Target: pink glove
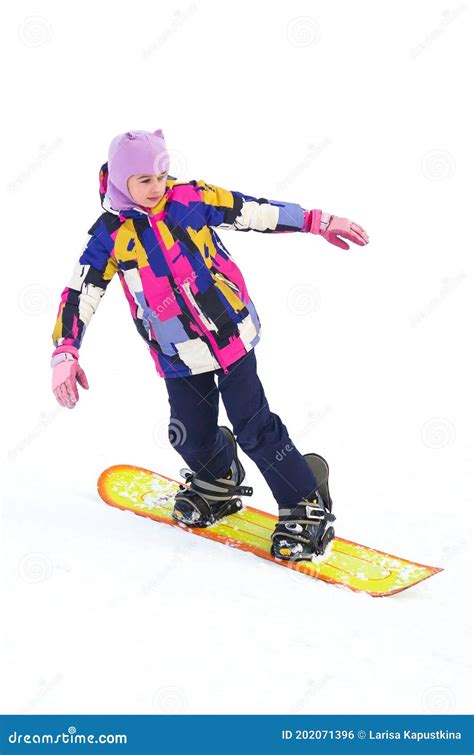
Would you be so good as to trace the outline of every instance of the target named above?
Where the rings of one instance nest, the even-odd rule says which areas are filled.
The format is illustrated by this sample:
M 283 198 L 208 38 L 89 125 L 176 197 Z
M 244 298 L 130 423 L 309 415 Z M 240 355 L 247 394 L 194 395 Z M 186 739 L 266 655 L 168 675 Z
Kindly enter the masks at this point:
M 51 363 L 53 369 L 52 378 L 52 388 L 56 398 L 60 405 L 69 408 L 73 408 L 79 399 L 79 395 L 77 387 L 77 381 L 85 389 L 89 388 L 88 382 L 85 374 L 78 362 L 78 350 L 73 347 L 60 347 L 53 352 Z
M 366 245 L 369 241 L 369 237 L 362 227 L 346 218 L 342 218 L 325 213 L 317 209 L 309 211 L 305 211 L 303 231 L 321 235 L 329 242 L 343 249 L 347 250 L 351 247 L 339 237 L 340 236 L 360 245 Z

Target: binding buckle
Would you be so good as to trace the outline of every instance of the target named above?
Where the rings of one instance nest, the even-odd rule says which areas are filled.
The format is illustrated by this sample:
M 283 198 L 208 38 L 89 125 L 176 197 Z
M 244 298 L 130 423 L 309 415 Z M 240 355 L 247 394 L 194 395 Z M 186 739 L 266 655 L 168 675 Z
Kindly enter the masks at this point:
M 317 507 L 309 505 L 306 505 L 306 517 L 311 520 L 321 520 L 325 518 L 324 511 Z

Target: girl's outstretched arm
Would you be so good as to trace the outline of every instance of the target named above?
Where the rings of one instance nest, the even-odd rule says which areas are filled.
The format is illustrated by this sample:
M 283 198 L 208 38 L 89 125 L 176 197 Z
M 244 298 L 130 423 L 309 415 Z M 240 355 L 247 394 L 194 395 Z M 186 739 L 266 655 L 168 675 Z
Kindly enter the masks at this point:
M 200 189 L 200 194 L 205 216 L 206 224 L 215 228 L 242 231 L 247 231 L 251 230 L 264 233 L 298 232 L 304 230 L 304 216 L 305 210 L 298 204 L 276 200 L 270 200 L 263 198 L 259 198 L 236 191 L 231 191 L 203 181 L 196 181 L 196 188 Z
M 236 191 L 231 191 L 199 180 L 195 186 L 200 189 L 207 225 L 217 228 L 242 231 L 252 230 L 265 233 L 285 233 L 298 231 L 320 235 L 331 243 L 345 249 L 349 249 L 349 245 L 339 237 L 345 238 L 360 245 L 365 245 L 370 240 L 364 229 L 346 218 L 341 218 L 317 209 L 307 210 L 294 203 L 255 197 Z

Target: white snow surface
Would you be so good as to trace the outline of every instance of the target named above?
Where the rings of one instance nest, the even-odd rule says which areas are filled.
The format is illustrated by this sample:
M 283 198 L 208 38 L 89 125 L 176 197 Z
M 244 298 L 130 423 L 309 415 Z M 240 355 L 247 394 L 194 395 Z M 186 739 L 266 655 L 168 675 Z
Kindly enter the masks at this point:
M 176 475 L 179 456 L 157 439 L 165 398 L 159 379 L 143 365 L 143 389 L 137 394 L 134 419 L 119 402 L 119 393 L 136 380 L 133 368 L 119 368 L 113 382 L 116 399 L 104 408 L 104 398 L 111 399 L 103 356 L 88 357 L 91 387 L 74 411 L 56 409 L 47 402 L 48 375 L 41 373 L 42 403 L 53 420 L 12 459 L 4 510 L 4 564 L 9 608 L 3 622 L 7 659 L 5 712 L 66 713 L 375 713 L 468 712 L 470 681 L 470 534 L 460 525 L 464 491 L 453 482 L 463 469 L 455 448 L 429 449 L 420 442 L 419 418 L 433 412 L 428 399 L 424 412 L 404 404 L 405 420 L 398 424 L 396 407 L 388 405 L 381 419 L 353 386 L 339 391 L 330 386 L 329 368 L 320 391 L 329 397 L 334 410 L 301 439 L 301 449 L 323 451 L 332 463 L 331 487 L 338 518 L 338 534 L 419 562 L 445 567 L 441 573 L 397 596 L 375 599 L 319 582 L 242 552 L 107 506 L 94 491 L 100 471 L 113 463 L 130 462 Z M 322 402 L 314 395 L 313 378 L 300 372 L 296 394 L 288 397 L 283 380 L 266 380 L 275 408 L 286 418 L 296 440 L 310 406 L 317 412 Z M 268 510 L 276 510 L 257 468 L 241 453 L 255 491 L 252 503 Z M 262 379 L 272 374 L 271 357 L 262 346 Z M 451 505 L 457 508 L 456 518 L 448 516 Z M 31 424 L 24 416 L 25 432 Z
M 156 10 L 156 24 L 121 2 L 94 7 L 94 25 L 86 14 L 69 18 L 58 2 L 43 11 L 54 33 L 48 45 L 32 45 L 14 30 L 25 20 L 15 17 L 6 95 L 21 91 L 3 165 L 10 188 L 3 237 L 6 302 L 3 375 L 4 445 L 2 552 L 2 713 L 247 713 L 256 714 L 469 713 L 472 709 L 472 334 L 473 260 L 468 218 L 472 216 L 471 172 L 467 167 L 471 146 L 465 76 L 470 37 L 462 15 L 446 25 L 430 2 L 389 9 L 369 2 L 297 6 L 256 4 L 243 0 L 230 32 L 221 3 L 199 5 L 175 28 L 172 1 Z M 223 231 L 220 236 L 240 267 L 264 327 L 256 351 L 259 374 L 272 410 L 279 414 L 300 451 L 320 453 L 328 459 L 338 535 L 445 571 L 396 596 L 376 599 L 319 582 L 251 555 L 105 505 L 96 492 L 96 480 L 104 468 L 121 462 L 143 466 L 177 478 L 184 463 L 167 441 L 168 406 L 166 389 L 132 323 L 118 280 L 113 280 L 84 337 L 80 359 L 90 384 L 73 411 L 57 406 L 50 387 L 51 336 L 59 301 L 89 228 L 99 214 L 97 174 L 112 136 L 129 128 L 163 128 L 179 178 L 200 179 L 249 194 L 295 202 L 352 218 L 370 233 L 370 245 L 345 252 L 316 237 Z M 175 74 L 160 78 L 175 45 L 210 67 L 204 107 L 202 86 L 187 86 L 187 100 L 175 99 L 174 77 L 189 72 L 190 57 L 174 56 Z M 127 49 L 127 64 L 118 80 L 106 70 L 98 80 L 97 55 L 84 55 L 84 48 L 100 50 L 113 37 L 116 49 Z M 269 489 L 253 463 L 241 451 L 254 506 L 277 513 Z M 294 24 L 307 20 L 315 44 L 305 43 Z M 169 37 L 156 39 L 164 22 Z

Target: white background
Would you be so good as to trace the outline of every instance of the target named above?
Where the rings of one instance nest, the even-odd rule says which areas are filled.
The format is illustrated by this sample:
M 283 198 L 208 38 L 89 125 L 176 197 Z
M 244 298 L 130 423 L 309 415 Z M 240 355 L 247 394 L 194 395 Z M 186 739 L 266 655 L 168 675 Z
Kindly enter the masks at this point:
M 2 575 L 9 607 L 2 623 L 5 656 L 2 713 L 462 713 L 470 712 L 471 655 L 472 391 L 472 123 L 470 119 L 472 6 L 461 2 L 238 2 L 105 2 L 79 6 L 41 1 L 16 3 L 3 27 L 6 78 L 3 125 L 5 207 L 2 227 L 4 404 L 6 414 Z M 60 299 L 90 226 L 99 215 L 98 172 L 113 136 L 127 129 L 163 129 L 172 158 L 172 173 L 182 180 L 199 179 L 259 197 L 290 201 L 354 219 L 369 231 L 370 245 L 345 252 L 314 236 L 221 232 L 221 237 L 242 270 L 264 328 L 256 351 L 259 373 L 272 410 L 280 415 L 301 452 L 320 452 L 328 459 L 339 535 L 423 563 L 445 567 L 443 572 L 395 598 L 373 599 L 306 578 L 246 554 L 107 507 L 95 492 L 100 471 L 115 463 L 133 463 L 177 477 L 183 462 L 167 441 L 168 403 L 164 384 L 134 327 L 118 279 L 113 280 L 85 336 L 80 356 L 90 384 L 73 411 L 58 406 L 50 390 L 51 335 Z M 276 513 L 276 505 L 255 465 L 241 453 L 254 494 L 253 505 Z

